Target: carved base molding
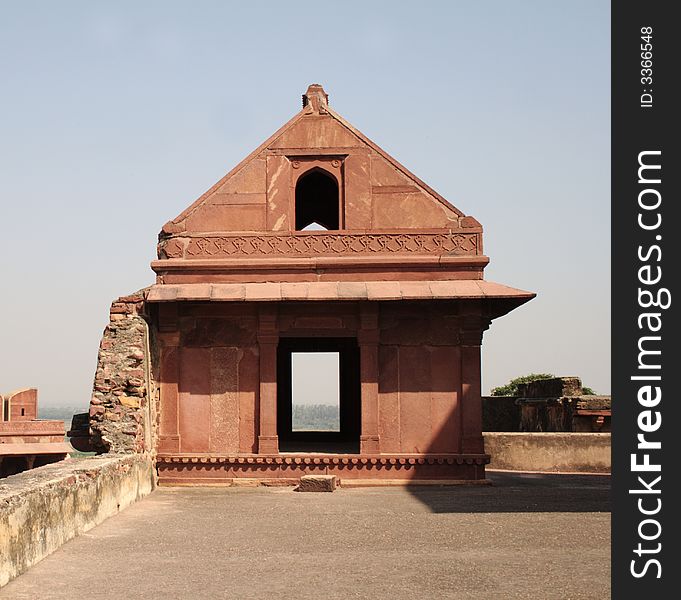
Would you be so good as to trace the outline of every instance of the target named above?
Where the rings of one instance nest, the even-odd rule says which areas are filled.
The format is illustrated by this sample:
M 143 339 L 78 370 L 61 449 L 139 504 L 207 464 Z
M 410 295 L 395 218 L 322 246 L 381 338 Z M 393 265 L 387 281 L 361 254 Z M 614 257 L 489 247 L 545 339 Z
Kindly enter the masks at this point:
M 164 454 L 157 457 L 159 483 L 163 485 L 235 485 L 241 480 L 266 485 L 294 485 L 303 474 L 334 474 L 341 480 L 365 480 L 377 485 L 389 485 L 396 481 L 407 483 L 476 481 L 485 479 L 485 465 L 489 463 L 491 457 L 485 454 L 395 455 L 360 455 L 299 454 L 257 455 Z

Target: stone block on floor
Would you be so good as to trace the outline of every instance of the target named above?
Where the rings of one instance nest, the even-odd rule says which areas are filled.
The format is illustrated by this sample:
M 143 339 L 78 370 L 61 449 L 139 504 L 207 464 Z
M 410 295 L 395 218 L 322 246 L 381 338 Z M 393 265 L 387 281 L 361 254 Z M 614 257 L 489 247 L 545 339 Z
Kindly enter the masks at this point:
M 306 475 L 301 476 L 299 485 L 296 491 L 305 492 L 332 492 L 336 489 L 337 479 L 335 475 Z

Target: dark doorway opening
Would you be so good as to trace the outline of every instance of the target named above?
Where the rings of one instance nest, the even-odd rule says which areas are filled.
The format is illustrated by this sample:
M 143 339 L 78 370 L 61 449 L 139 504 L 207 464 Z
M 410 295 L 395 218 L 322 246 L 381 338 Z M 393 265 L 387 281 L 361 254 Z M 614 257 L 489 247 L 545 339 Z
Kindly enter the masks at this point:
M 361 423 L 361 399 L 359 356 L 359 348 L 355 339 L 349 338 L 284 338 L 279 341 L 278 352 L 277 385 L 277 423 L 280 451 L 286 452 L 359 453 Z M 337 361 L 337 370 L 332 369 L 323 373 L 309 371 L 315 360 L 305 360 L 306 358 L 323 360 L 332 365 Z M 300 393 L 306 377 L 310 380 L 310 387 L 320 391 L 319 402 L 315 404 L 315 399 Z M 312 407 L 312 411 L 305 411 L 306 406 Z M 306 367 L 308 372 L 299 372 Z
M 333 175 L 320 168 L 313 168 L 298 179 L 295 192 L 295 229 L 300 232 L 312 224 L 316 224 L 315 229 L 339 230 L 339 188 L 338 183 Z

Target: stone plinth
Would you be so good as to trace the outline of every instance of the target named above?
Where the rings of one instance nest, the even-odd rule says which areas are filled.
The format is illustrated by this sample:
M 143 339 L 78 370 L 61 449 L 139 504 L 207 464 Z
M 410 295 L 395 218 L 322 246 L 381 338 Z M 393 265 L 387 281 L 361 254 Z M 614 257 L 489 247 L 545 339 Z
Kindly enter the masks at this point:
M 303 475 L 334 475 L 341 485 L 346 481 L 363 481 L 372 480 L 389 484 L 398 482 L 404 485 L 430 481 L 450 482 L 464 480 L 485 480 L 485 466 L 490 460 L 489 455 L 444 454 L 410 455 L 386 454 L 381 456 L 356 454 L 339 455 L 305 453 L 268 456 L 256 455 L 173 455 L 161 455 L 157 457 L 159 480 L 159 485 L 232 485 L 236 480 L 245 479 L 256 480 L 264 485 L 297 485 Z

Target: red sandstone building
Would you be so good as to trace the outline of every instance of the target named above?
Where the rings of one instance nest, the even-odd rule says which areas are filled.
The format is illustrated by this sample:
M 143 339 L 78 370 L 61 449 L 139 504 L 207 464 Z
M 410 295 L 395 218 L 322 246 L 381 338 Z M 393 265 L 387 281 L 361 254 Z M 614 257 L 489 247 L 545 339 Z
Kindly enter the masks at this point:
M 483 480 L 487 461 L 481 432 L 480 347 L 483 333 L 492 321 L 531 299 L 535 295 L 482 279 L 488 259 L 483 253 L 481 224 L 462 213 L 332 110 L 321 86 L 311 84 L 303 98 L 303 109 L 181 214 L 164 226 L 159 237 L 155 285 L 113 303 L 110 322 L 102 341 L 89 422 L 95 446 L 108 451 L 154 451 L 161 483 L 228 483 L 239 477 L 291 483 L 304 474 L 335 474 L 342 480 Z M 338 356 L 340 423 L 336 431 L 301 431 L 292 426 L 292 355 L 308 352 L 330 352 Z
M 4 397 L 0 394 L 0 477 L 12 475 L 29 469 L 65 459 L 72 449 L 65 439 L 65 428 L 63 420 L 37 420 L 37 389 L 29 388 L 11 392 Z

